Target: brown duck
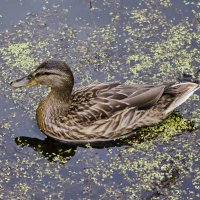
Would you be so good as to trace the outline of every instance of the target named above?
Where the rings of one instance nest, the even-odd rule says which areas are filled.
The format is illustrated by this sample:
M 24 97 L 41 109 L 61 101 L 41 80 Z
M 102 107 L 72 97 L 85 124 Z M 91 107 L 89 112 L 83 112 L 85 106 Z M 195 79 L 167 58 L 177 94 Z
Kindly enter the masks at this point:
M 51 60 L 43 63 L 33 72 L 27 76 L 12 82 L 11 85 L 16 88 L 25 86 L 29 86 L 39 84 L 51 87 L 51 91 L 40 103 L 36 111 L 36 116 L 39 127 L 46 135 L 53 138 L 64 142 L 83 143 L 113 140 L 125 136 L 129 136 L 133 130 L 141 127 L 148 126 L 159 123 L 168 116 L 168 114 L 185 101 L 199 88 L 198 84 L 189 82 L 176 84 L 148 85 L 123 85 L 119 83 L 105 83 L 95 84 L 73 89 L 74 83 L 74 79 L 72 71 L 66 63 L 62 61 L 53 61 Z

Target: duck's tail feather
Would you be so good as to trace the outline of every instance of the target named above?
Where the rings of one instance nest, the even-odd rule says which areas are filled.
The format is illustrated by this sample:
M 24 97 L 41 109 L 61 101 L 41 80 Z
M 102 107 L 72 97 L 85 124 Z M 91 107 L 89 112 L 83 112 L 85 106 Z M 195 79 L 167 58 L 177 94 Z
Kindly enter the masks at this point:
M 186 83 L 175 84 L 168 88 L 167 89 L 164 93 L 172 95 L 175 97 L 173 102 L 169 105 L 167 109 L 166 109 L 164 114 L 167 114 L 174 110 L 175 108 L 179 106 L 187 100 L 194 92 L 200 88 L 200 86 L 198 84 L 190 82 L 186 82 Z

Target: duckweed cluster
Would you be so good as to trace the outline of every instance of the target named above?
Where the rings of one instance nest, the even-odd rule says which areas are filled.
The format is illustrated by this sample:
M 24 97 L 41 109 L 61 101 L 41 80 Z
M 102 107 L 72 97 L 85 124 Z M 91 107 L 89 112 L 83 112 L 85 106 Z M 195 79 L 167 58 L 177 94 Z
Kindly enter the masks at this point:
M 81 13 L 77 12 L 77 5 L 73 2 L 71 6 L 59 0 L 51 8 L 45 8 L 38 13 L 28 13 L 25 19 L 21 21 L 6 33 L 0 32 L 0 47 L 1 61 L 0 88 L 3 93 L 0 97 L 1 102 L 0 147 L 0 199 L 67 199 L 127 199 L 200 199 L 200 193 L 200 161 L 198 156 L 200 152 L 200 122 L 199 91 L 194 95 L 172 115 L 159 125 L 142 129 L 136 132 L 133 137 L 100 147 L 77 147 L 60 144 L 47 138 L 39 131 L 35 121 L 35 109 L 42 96 L 46 94 L 48 89 L 41 87 L 13 90 L 9 86 L 9 82 L 28 73 L 37 65 L 47 59 L 58 59 L 65 60 L 73 69 L 77 86 L 99 81 L 119 81 L 126 84 L 139 83 L 157 83 L 181 80 L 183 72 L 194 77 L 199 65 L 200 56 L 198 52 L 199 41 L 199 13 L 200 5 L 197 1 L 153 0 L 129 1 L 115 0 L 91 1 L 90 5 L 85 1 L 81 1 L 80 6 Z M 75 11 L 77 16 L 73 17 Z
M 35 48 L 32 46 L 34 45 L 29 42 L 26 42 L 22 43 L 12 44 L 7 47 L 7 48 L 5 47 L 1 48 L 0 51 L 7 65 L 14 67 L 20 68 L 22 72 L 27 73 L 29 72 L 32 67 L 32 70 L 34 66 L 39 64 L 38 62 L 34 60 L 31 56 L 32 51 L 37 51 L 37 49 L 43 48 L 43 47 L 48 44 L 45 42 L 39 42 L 37 43 L 37 47 Z M 15 60 L 14 64 L 13 61 L 13 60 Z

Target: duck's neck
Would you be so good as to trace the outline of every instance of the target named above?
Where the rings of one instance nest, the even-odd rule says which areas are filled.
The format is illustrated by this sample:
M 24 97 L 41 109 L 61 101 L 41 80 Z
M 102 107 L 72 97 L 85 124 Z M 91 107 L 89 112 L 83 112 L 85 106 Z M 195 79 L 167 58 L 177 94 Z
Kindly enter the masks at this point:
M 44 100 L 43 107 L 45 107 L 45 110 L 49 111 L 45 114 L 53 115 L 51 116 L 56 116 L 61 115 L 59 116 L 66 115 L 66 114 L 71 103 L 71 99 L 70 101 L 71 95 L 71 91 L 67 90 L 58 90 L 52 89 L 50 93 L 48 95 Z
M 55 123 L 60 117 L 67 116 L 68 110 L 70 106 L 71 102 L 70 98 L 71 96 L 71 91 L 61 90 L 56 90 L 52 89 L 48 96 L 41 101 L 37 109 L 36 113 L 36 117 L 39 125 L 42 130 L 44 125 L 46 127 L 48 124 Z
M 62 89 L 56 90 L 58 89 L 51 89 L 51 91 L 48 96 L 47 98 L 49 98 L 49 100 L 54 101 L 58 102 L 56 103 L 64 104 L 69 103 L 72 91 L 72 89 L 70 90 Z

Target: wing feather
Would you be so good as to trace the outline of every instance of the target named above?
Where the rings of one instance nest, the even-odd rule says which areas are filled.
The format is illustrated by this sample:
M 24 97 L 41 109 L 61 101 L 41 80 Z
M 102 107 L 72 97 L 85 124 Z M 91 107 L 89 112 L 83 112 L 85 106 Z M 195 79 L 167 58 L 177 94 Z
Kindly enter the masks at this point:
M 103 83 L 101 84 L 91 85 L 83 88 L 79 88 L 73 92 L 72 97 L 72 103 L 69 112 L 74 113 L 74 117 L 76 117 L 78 123 L 84 123 L 91 124 L 96 121 L 103 119 L 105 120 L 116 114 L 118 112 L 127 108 L 134 107 L 137 109 L 146 109 L 151 107 L 155 105 L 159 100 L 163 94 L 166 87 L 166 85 L 155 86 L 151 85 L 140 86 L 138 85 L 121 85 L 118 83 Z

